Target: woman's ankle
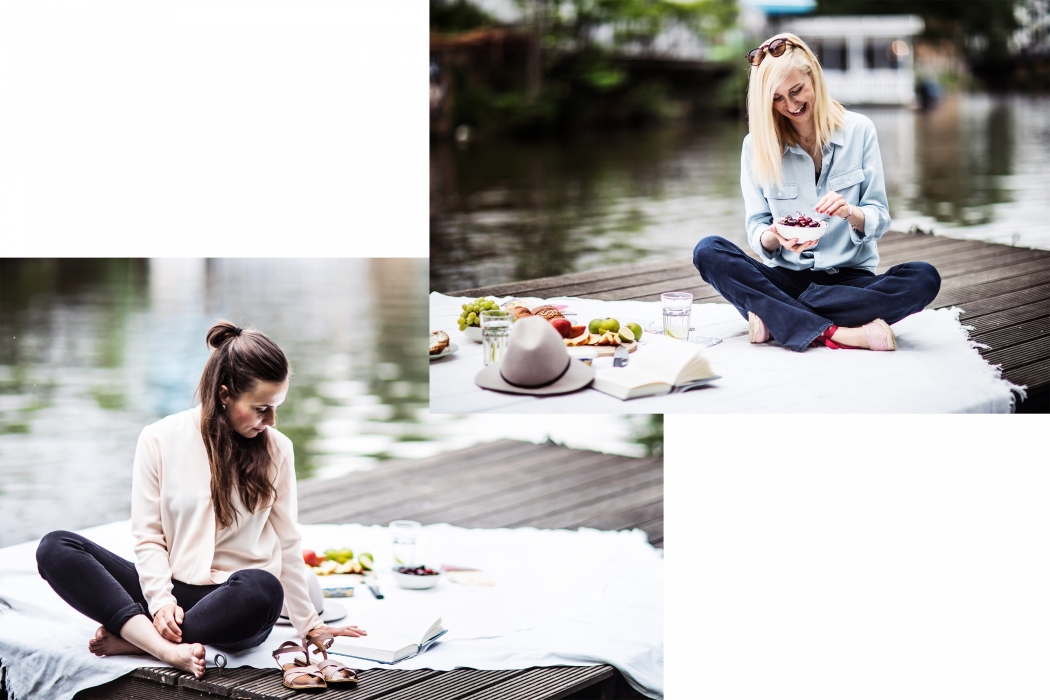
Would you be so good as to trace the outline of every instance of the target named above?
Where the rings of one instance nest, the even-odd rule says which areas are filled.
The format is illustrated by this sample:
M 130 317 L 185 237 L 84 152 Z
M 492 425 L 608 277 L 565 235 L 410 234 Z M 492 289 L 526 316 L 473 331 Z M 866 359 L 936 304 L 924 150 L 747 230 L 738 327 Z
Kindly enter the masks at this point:
M 863 328 L 859 327 L 848 328 L 846 327 L 838 327 L 831 338 L 835 343 L 852 347 L 867 348 L 869 347 L 867 336 Z

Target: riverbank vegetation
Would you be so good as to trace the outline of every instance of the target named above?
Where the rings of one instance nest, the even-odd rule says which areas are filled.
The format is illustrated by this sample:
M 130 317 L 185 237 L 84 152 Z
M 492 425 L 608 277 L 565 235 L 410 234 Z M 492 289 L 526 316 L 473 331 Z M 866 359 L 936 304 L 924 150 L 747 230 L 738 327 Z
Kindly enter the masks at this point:
M 435 137 L 465 140 L 493 135 L 532 136 L 567 136 L 590 128 L 634 126 L 742 114 L 748 68 L 741 58 L 755 38 L 748 36 L 736 0 L 514 0 L 500 19 L 482 10 L 483 3 L 466 0 L 430 0 L 431 49 L 431 131 Z M 968 89 L 1046 91 L 1050 85 L 1046 14 L 1050 0 L 817 0 L 815 15 L 918 14 L 926 29 L 915 41 L 916 72 L 919 82 L 939 84 L 939 90 Z
M 431 116 L 436 131 L 446 135 L 462 124 L 481 133 L 565 133 L 591 126 L 636 125 L 657 122 L 693 113 L 702 102 L 704 109 L 737 109 L 738 97 L 723 87 L 730 72 L 724 34 L 735 25 L 737 12 L 735 0 L 702 0 L 684 3 L 667 0 L 515 0 L 520 20 L 503 24 L 468 2 L 431 0 Z M 696 46 L 696 60 L 672 61 L 662 60 L 656 38 L 669 35 Z

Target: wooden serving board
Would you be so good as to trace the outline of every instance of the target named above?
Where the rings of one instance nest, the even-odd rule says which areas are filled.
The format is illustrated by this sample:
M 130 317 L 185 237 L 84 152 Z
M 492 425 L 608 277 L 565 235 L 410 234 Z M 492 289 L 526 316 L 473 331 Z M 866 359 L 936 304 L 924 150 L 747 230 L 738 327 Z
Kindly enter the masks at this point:
M 591 356 L 590 350 L 597 351 L 597 357 L 613 357 L 617 346 L 607 345 L 582 345 L 584 346 L 567 347 L 570 357 Z M 634 353 L 640 344 L 637 342 L 622 344 L 627 348 L 629 353 Z

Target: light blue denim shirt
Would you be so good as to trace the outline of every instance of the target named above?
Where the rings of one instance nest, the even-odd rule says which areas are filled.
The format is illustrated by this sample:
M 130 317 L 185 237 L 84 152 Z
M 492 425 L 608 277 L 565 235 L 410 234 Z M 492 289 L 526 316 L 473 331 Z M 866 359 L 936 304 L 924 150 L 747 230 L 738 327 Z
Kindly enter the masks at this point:
M 846 111 L 843 128 L 835 131 L 823 151 L 822 171 L 815 182 L 813 160 L 799 145 L 785 147 L 783 153 L 783 185 L 763 185 L 753 180 L 750 135 L 744 138 L 741 160 L 741 185 L 746 211 L 746 226 L 749 244 L 769 266 L 779 266 L 795 270 L 812 269 L 835 273 L 841 267 L 862 268 L 875 272 L 879 259 L 876 241 L 891 227 L 880 152 L 873 123 L 866 116 Z M 782 248 L 770 253 L 763 249 L 759 238 L 769 225 L 784 216 L 797 212 L 822 219 L 829 217 L 815 214 L 814 207 L 818 200 L 830 191 L 837 191 L 855 210 L 859 207 L 864 213 L 864 233 L 859 235 L 841 216 L 830 217 L 827 231 L 815 247 L 798 254 Z

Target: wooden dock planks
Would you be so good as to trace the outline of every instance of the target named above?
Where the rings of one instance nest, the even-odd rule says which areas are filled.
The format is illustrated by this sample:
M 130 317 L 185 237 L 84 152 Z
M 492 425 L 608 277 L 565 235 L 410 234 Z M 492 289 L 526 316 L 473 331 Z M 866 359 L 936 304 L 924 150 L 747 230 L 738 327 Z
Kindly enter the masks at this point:
M 988 361 L 1002 366 L 1003 378 L 1028 387 L 1028 394 L 1045 394 L 1050 387 L 1050 252 L 975 241 L 890 231 L 879 241 L 880 263 L 878 273 L 903 262 L 924 261 L 934 265 L 942 276 L 941 291 L 929 308 L 961 307 L 963 325 L 974 326 L 970 336 L 976 341 L 989 347 L 979 351 Z M 659 300 L 659 293 L 670 290 L 692 292 L 697 303 L 725 303 L 721 296 L 701 279 L 689 259 L 656 261 L 561 276 L 448 292 L 451 296 L 531 296 L 545 298 L 572 296 L 608 300 Z
M 530 526 L 549 528 L 643 529 L 654 546 L 663 547 L 663 468 L 661 458 L 635 458 L 576 450 L 552 444 L 539 445 L 510 440 L 499 440 L 424 459 L 391 461 L 375 471 L 357 472 L 332 480 L 301 483 L 298 489 L 300 523 L 385 524 L 394 519 L 409 518 L 428 524 L 442 522 L 471 527 L 505 527 Z M 550 667 L 505 671 L 458 669 L 452 671 L 373 669 L 360 671 L 361 683 L 355 688 L 324 690 L 323 697 L 335 700 L 525 700 L 550 700 L 596 698 L 642 699 L 611 666 Z M 231 668 L 219 676 L 213 668 L 200 679 L 167 667 L 145 667 L 115 681 L 77 693 L 76 700 L 211 698 L 266 700 L 316 696 L 308 692 L 297 693 L 283 687 L 277 669 Z

